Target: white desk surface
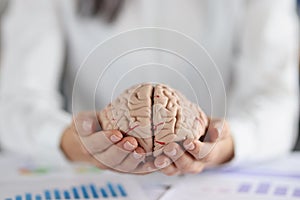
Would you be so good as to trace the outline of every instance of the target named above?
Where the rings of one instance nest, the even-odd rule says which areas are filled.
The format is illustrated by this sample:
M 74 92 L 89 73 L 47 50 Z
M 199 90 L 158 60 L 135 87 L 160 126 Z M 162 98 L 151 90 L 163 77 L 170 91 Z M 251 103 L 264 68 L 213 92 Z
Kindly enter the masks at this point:
M 298 153 L 293 153 L 288 156 L 280 158 L 271 161 L 242 168 L 224 168 L 207 171 L 198 175 L 192 175 L 177 177 L 171 177 L 165 176 L 159 173 L 143 176 L 125 175 L 102 171 L 90 166 L 80 165 L 76 165 L 61 167 L 35 163 L 26 158 L 12 154 L 4 153 L 0 153 L 0 198 L 4 192 L 9 190 L 12 185 L 20 185 L 30 183 L 30 185 L 38 184 L 40 180 L 47 185 L 54 185 L 69 180 L 91 180 L 100 179 L 103 177 L 113 177 L 113 180 L 120 180 L 124 181 L 129 180 L 139 186 L 140 186 L 142 194 L 147 199 L 199 199 L 199 195 L 206 199 L 300 199 L 300 152 Z

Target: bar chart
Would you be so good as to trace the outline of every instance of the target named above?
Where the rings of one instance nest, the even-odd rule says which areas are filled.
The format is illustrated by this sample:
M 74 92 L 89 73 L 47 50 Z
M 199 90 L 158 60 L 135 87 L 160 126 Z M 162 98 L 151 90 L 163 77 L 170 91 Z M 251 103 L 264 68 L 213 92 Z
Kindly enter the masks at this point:
M 115 176 L 111 174 L 107 176 L 100 174 L 100 175 L 63 177 L 52 177 L 48 178 L 44 177 L 29 177 L 23 180 L 13 181 L 9 183 L 1 184 L 0 182 L 0 199 L 3 200 L 66 200 L 70 199 L 75 200 L 92 199 L 122 199 L 126 200 L 133 199 L 149 199 L 145 196 L 144 192 L 139 183 L 127 177 L 119 175 Z
M 63 189 L 65 190 L 59 189 L 47 189 L 40 193 L 32 194 L 34 193 L 29 192 L 22 194 L 18 194 L 14 197 L 8 197 L 4 199 L 7 200 L 36 200 L 69 199 L 109 199 L 122 198 L 126 199 L 128 196 L 126 189 L 124 185 L 119 183 L 115 183 L 108 182 L 106 185 L 101 187 L 96 185 L 95 183 L 92 183 L 88 185 L 73 186 L 68 189 Z

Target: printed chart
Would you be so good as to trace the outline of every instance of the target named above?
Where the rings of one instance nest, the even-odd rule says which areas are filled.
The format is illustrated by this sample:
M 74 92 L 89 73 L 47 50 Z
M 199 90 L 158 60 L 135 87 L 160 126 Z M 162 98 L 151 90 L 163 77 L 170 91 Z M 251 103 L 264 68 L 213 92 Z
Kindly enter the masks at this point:
M 56 189 L 50 190 L 46 189 L 41 193 L 35 194 L 28 192 L 27 192 L 23 195 L 17 195 L 13 198 L 6 198 L 6 200 L 39 200 L 46 199 L 44 200 L 59 199 L 86 199 L 111 198 L 109 199 L 116 198 L 120 198 L 120 197 L 124 198 L 128 197 L 127 191 L 126 191 L 125 187 L 121 184 L 113 184 L 109 182 L 106 186 L 103 187 L 99 187 L 94 184 L 77 186 L 78 187 L 72 187 L 68 190 L 64 190 Z
M 147 199 L 139 185 L 132 181 L 123 178 L 115 179 L 104 179 L 100 176 L 98 179 L 94 177 L 92 178 L 69 178 L 57 179 L 33 180 L 19 181 L 15 183 L 6 184 L 1 186 L 1 191 L 5 191 L 4 194 L 0 194 L 0 199 L 9 200 L 39 200 L 82 199 L 125 199 L 123 200 L 132 199 Z
M 229 174 L 231 175 L 217 174 L 206 174 L 208 175 L 186 178 L 185 180 L 171 188 L 171 190 L 162 198 L 163 200 L 172 199 L 176 197 L 183 200 L 188 199 L 187 196 L 191 197 L 194 196 L 201 196 L 202 199 L 212 199 L 216 200 L 223 199 L 231 199 L 248 200 L 258 199 L 295 200 L 300 199 L 300 183 L 299 179 L 283 178 L 248 176 Z M 187 194 L 189 195 L 182 195 Z
M 269 182 L 264 182 L 254 185 L 250 183 L 241 183 L 238 187 L 238 188 L 236 192 L 240 194 L 248 194 L 265 195 L 269 195 L 279 197 L 292 197 L 299 198 L 300 200 L 300 185 L 295 187 L 296 186 L 289 186 L 285 184 L 273 184 Z

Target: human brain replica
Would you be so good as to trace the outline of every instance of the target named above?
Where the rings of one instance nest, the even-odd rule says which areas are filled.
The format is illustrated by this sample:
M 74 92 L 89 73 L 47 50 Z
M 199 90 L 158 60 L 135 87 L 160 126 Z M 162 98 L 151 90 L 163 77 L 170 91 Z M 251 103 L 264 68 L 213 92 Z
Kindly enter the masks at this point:
M 146 155 L 152 155 L 155 157 L 161 154 L 164 146 L 171 142 L 177 142 L 182 141 L 188 138 L 198 139 L 205 134 L 205 131 L 208 125 L 208 118 L 200 108 L 199 106 L 191 102 L 179 92 L 165 85 L 160 84 L 154 85 L 150 83 L 144 83 L 131 87 L 125 91 L 105 108 L 99 113 L 99 121 L 103 130 L 111 130 L 115 129 L 120 130 L 123 134 L 132 136 L 136 138 L 139 144 L 146 151 Z

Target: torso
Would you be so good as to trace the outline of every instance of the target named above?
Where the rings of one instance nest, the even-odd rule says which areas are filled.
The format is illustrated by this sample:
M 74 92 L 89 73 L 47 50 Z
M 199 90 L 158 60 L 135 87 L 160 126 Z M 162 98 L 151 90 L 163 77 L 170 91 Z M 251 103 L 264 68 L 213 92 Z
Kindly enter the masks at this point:
M 117 20 L 112 24 L 107 24 L 99 18 L 88 19 L 80 17 L 75 11 L 75 1 L 67 0 L 62 3 L 63 18 L 68 47 L 68 60 L 64 77 L 64 89 L 67 100 L 69 111 L 72 111 L 72 91 L 76 74 L 80 66 L 88 55 L 97 45 L 113 35 L 132 29 L 144 27 L 160 27 L 175 30 L 194 39 L 205 48 L 218 67 L 227 90 L 229 89 L 232 70 L 233 54 L 236 20 L 239 4 L 237 0 L 226 1 L 194 0 L 187 1 L 183 0 L 127 0 Z M 76 98 L 73 102 L 77 111 L 94 109 L 93 101 L 87 101 L 87 98 L 95 98 L 97 109 L 101 109 L 111 101 L 118 93 L 136 83 L 143 82 L 161 82 L 179 90 L 193 101 L 198 100 L 198 104 L 209 114 L 222 116 L 224 112 L 224 92 L 215 70 L 207 57 L 203 59 L 203 63 L 199 62 L 195 63 L 205 78 L 211 94 L 209 94 L 204 81 L 200 79 L 191 66 L 180 58 L 165 52 L 153 50 L 144 50 L 127 55 L 108 70 L 103 79 L 105 85 L 96 85 L 96 80 L 103 70 L 105 61 L 99 56 L 99 60 L 92 60 L 90 65 L 85 67 L 90 69 L 86 71 L 85 77 L 76 88 Z M 194 51 L 186 52 L 182 41 L 173 39 L 171 34 L 170 41 L 163 44 L 170 49 L 178 49 L 179 53 L 189 57 L 186 59 L 194 61 L 197 57 L 201 58 L 203 52 Z M 134 44 L 126 44 L 129 40 L 123 44 L 119 43 L 112 49 L 106 51 L 107 55 L 117 56 L 124 50 L 123 45 L 129 48 L 139 46 L 137 37 Z M 141 67 L 126 75 L 120 80 L 123 74 L 134 66 L 150 63 L 161 63 L 157 66 L 151 65 Z M 180 72 L 186 79 L 181 79 L 179 74 L 164 65 L 167 65 Z M 188 80 L 196 92 L 196 97 L 190 88 L 186 89 L 188 85 Z M 159 39 L 152 35 L 153 44 L 159 44 Z M 116 90 L 112 97 L 112 90 L 117 83 Z M 210 112 L 213 104 L 214 112 Z M 184 37 L 179 34 L 179 38 Z

